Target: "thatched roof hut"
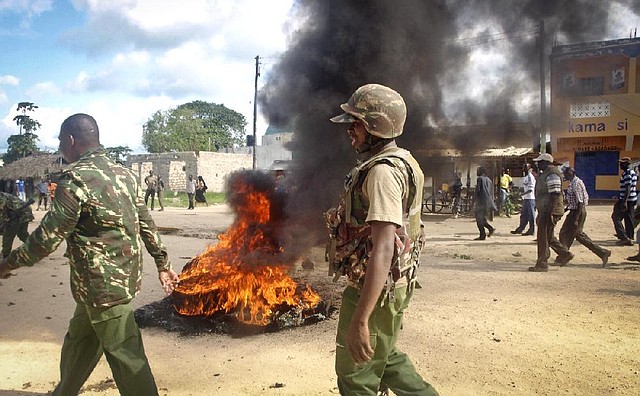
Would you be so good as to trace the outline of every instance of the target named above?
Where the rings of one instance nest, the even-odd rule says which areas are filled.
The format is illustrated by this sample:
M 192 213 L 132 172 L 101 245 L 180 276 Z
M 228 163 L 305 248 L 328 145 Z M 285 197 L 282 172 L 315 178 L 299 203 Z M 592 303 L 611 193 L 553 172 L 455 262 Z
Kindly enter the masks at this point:
M 34 155 L 23 158 L 6 165 L 0 167 L 0 180 L 15 180 L 19 178 L 25 180 L 29 179 L 36 180 L 48 177 L 50 174 L 59 172 L 64 168 L 60 163 L 60 154 L 43 154 L 41 155 Z

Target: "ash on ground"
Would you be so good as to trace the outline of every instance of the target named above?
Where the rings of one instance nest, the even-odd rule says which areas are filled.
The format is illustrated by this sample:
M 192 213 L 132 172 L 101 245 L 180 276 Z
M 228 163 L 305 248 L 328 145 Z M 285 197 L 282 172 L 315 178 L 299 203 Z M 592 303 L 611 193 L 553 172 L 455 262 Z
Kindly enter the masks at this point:
M 176 332 L 183 336 L 194 336 L 214 333 L 219 334 L 227 334 L 235 337 L 239 337 L 277 331 L 288 328 L 313 324 L 331 317 L 338 309 L 335 305 L 322 301 L 313 309 L 304 309 L 297 307 L 292 307 L 285 304 L 274 309 L 273 317 L 268 325 L 263 326 L 246 324 L 241 322 L 231 313 L 218 312 L 210 316 L 186 316 L 178 314 L 173 307 L 172 297 L 168 296 L 162 300 L 151 303 L 134 311 L 136 321 L 141 328 L 148 327 L 159 327 L 171 332 Z

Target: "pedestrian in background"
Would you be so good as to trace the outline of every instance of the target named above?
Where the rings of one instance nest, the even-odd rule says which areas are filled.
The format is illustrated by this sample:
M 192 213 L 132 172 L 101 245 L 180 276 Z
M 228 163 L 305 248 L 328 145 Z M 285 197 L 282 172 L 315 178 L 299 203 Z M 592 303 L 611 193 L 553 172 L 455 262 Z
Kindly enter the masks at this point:
M 24 180 L 23 180 L 19 178 L 19 179 L 16 180 L 16 194 L 22 201 L 26 201 L 26 195 L 25 184 Z
M 632 160 L 628 157 L 624 157 L 619 160 L 620 168 L 623 172 L 620 178 L 620 188 L 618 200 L 614 205 L 613 212 L 611 216 L 614 226 L 616 236 L 619 240 L 615 243 L 620 246 L 632 246 L 634 230 L 633 221 L 633 215 L 637 200 L 637 194 L 636 190 L 637 180 L 637 175 L 630 166 Z
M 589 198 L 586 188 L 582 180 L 576 176 L 574 168 L 570 167 L 566 167 L 563 171 L 564 179 L 570 181 L 565 196 L 567 204 L 566 208 L 568 212 L 559 233 L 559 241 L 570 250 L 574 240 L 576 240 L 595 254 L 601 259 L 603 268 L 605 267 L 611 254 L 610 250 L 601 247 L 595 244 L 584 231 L 584 226 L 587 216 L 587 209 Z M 565 265 L 569 262 L 558 256 L 556 262 L 560 267 Z
M 558 255 L 556 263 L 563 265 L 567 263 L 573 258 L 573 254 L 554 235 L 555 227 L 564 214 L 564 206 L 562 192 L 562 175 L 560 171 L 554 164 L 554 160 L 552 155 L 547 153 L 543 153 L 533 160 L 538 163 L 538 169 L 543 172 L 538 177 L 535 189 L 535 204 L 538 211 L 537 222 L 537 258 L 535 266 L 529 267 L 528 270 L 535 272 L 547 272 L 551 247 Z
M 451 188 L 453 201 L 452 206 L 452 212 L 453 218 L 458 218 L 460 214 L 461 210 L 461 197 L 463 185 L 461 179 L 461 173 L 456 171 L 455 175 L 455 179 L 453 183 Z
M 151 200 L 151 205 L 150 209 L 154 211 L 154 204 L 157 187 L 157 178 L 154 174 L 153 170 L 150 170 L 148 176 L 144 180 L 146 187 L 144 198 L 145 205 L 148 206 L 149 197 Z
M 504 209 L 504 214 L 510 219 L 511 215 L 510 192 L 513 184 L 513 180 L 509 173 L 509 169 L 502 169 L 501 175 L 499 179 L 500 189 L 500 199 L 499 201 L 500 205 L 498 208 L 498 214 L 499 216 L 503 207 Z
M 49 181 L 49 195 L 51 204 L 52 204 L 55 197 L 55 193 L 57 185 L 58 184 L 50 180 Z
M 196 191 L 196 182 L 193 178 L 193 175 L 189 175 L 188 178 L 186 190 L 187 190 L 188 200 L 188 210 L 192 210 L 195 208 L 194 203 L 194 198 Z
M 206 207 L 208 204 L 205 196 L 205 192 L 206 192 L 208 188 L 202 176 L 198 176 L 198 178 L 196 186 L 195 197 L 195 201 L 198 203 L 204 203 Z
M 479 231 L 479 236 L 473 240 L 484 240 L 494 234 L 495 228 L 489 224 L 489 219 L 491 216 L 493 211 L 497 211 L 494 200 L 493 194 L 494 186 L 491 180 L 486 175 L 486 171 L 484 167 L 478 167 L 477 172 L 477 177 L 475 193 L 475 204 L 474 211 L 477 227 Z
M 67 248 L 65 256 L 69 258 L 71 286 L 76 308 L 62 346 L 60 368 L 61 378 L 52 395 L 57 396 L 77 395 L 104 353 L 120 395 L 157 396 L 158 392 L 144 349 L 140 332 L 134 317 L 131 301 L 140 289 L 142 270 L 142 249 L 146 248 L 155 261 L 162 287 L 168 295 L 177 283 L 178 277 L 171 267 L 166 249 L 162 243 L 153 220 L 138 194 L 139 186 L 135 175 L 129 170 L 111 160 L 100 143 L 98 126 L 92 116 L 76 113 L 62 123 L 59 136 L 61 154 L 71 166 L 60 177 L 57 196 L 52 208 L 22 246 L 0 262 L 0 278 L 6 279 L 13 269 L 34 264 L 50 254 L 65 240 Z
M 520 221 L 519 226 L 514 230 L 510 234 L 534 235 L 535 231 L 535 191 L 536 179 L 533 173 L 532 165 L 528 163 L 526 165 L 526 173 L 527 173 L 523 179 L 523 185 L 524 193 L 522 196 L 522 206 L 520 216 Z M 526 230 L 528 224 L 528 229 Z
M 158 204 L 160 207 L 159 211 L 164 211 L 164 207 L 162 201 L 164 197 L 165 184 L 161 176 L 162 175 L 157 175 L 157 198 Z
M 39 193 L 37 210 L 38 212 L 43 204 L 44 208 L 46 212 L 50 194 L 49 187 L 49 181 L 42 179 L 36 186 L 38 193 Z

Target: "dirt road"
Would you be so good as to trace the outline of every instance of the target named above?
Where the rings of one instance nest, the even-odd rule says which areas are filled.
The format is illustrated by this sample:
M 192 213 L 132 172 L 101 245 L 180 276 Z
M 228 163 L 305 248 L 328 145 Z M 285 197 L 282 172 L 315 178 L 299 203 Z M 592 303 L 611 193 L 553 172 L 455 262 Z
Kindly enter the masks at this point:
M 532 237 L 510 235 L 518 219 L 495 218 L 496 234 L 485 241 L 472 241 L 478 235 L 472 218 L 452 219 L 445 215 L 425 215 L 429 237 L 420 272 L 421 287 L 405 317 L 405 326 L 398 345 L 411 355 L 419 371 L 444 395 L 637 395 L 640 389 L 640 288 L 638 266 L 623 259 L 637 252 L 637 247 L 614 247 L 609 206 L 590 206 L 586 232 L 597 242 L 614 251 L 607 269 L 603 269 L 599 259 L 578 243 L 571 248 L 577 257 L 564 268 L 553 267 L 548 273 L 529 273 L 525 269 L 535 261 L 535 243 Z M 310 326 L 237 339 L 222 334 L 186 338 L 155 328 L 143 328 L 144 341 L 161 395 L 318 395 L 337 394 L 333 371 L 335 318 Z M 74 304 L 69 291 L 68 268 L 60 250 L 34 267 L 16 271 L 17 276 L 0 282 L 0 395 L 43 395 L 53 389 L 58 378 L 59 351 Z M 177 270 L 193 256 L 203 251 L 212 236 L 224 230 L 233 218 L 225 205 L 189 211 L 171 208 L 152 214 L 159 226 L 181 230 L 175 235 L 163 235 Z M 87 382 L 83 395 L 117 395 L 104 358 Z M 144 288 L 134 304 L 138 307 L 163 298 L 150 257 L 146 257 Z M 299 272 L 311 280 L 327 278 L 320 248 L 308 252 L 316 270 Z M 342 287 L 341 282 L 334 287 L 336 295 Z M 43 212 L 35 212 L 39 221 Z

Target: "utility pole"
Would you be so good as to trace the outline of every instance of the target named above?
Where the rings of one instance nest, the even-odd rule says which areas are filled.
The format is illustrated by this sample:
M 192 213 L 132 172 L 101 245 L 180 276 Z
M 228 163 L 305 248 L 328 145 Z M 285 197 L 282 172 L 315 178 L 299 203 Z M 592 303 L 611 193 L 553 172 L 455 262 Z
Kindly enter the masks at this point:
M 253 119 L 253 170 L 255 170 L 257 166 L 256 154 L 257 136 L 257 101 L 258 79 L 259 75 L 260 77 L 259 64 L 259 55 L 255 57 L 256 64 L 255 62 L 255 79 L 254 96 Z
M 539 33 L 538 42 L 539 46 L 540 76 L 540 103 L 541 107 L 540 116 L 540 153 L 546 153 L 547 122 L 546 101 L 545 65 L 545 40 L 544 21 L 541 19 L 539 26 Z

